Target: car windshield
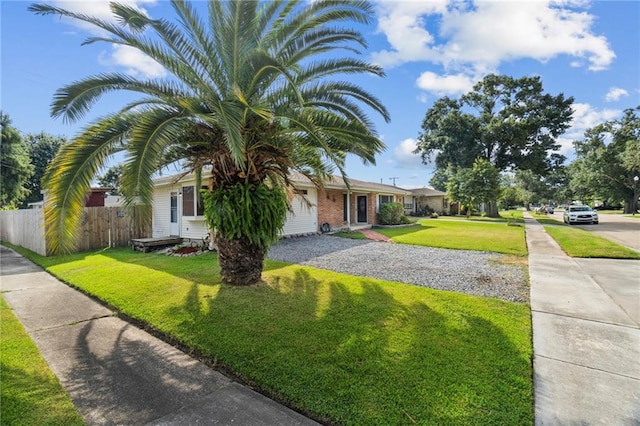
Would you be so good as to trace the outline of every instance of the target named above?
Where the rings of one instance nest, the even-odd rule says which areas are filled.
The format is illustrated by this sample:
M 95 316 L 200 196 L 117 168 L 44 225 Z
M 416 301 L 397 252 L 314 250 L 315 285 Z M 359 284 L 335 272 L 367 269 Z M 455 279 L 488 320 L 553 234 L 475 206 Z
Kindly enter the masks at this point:
M 591 208 L 586 206 L 582 206 L 580 207 L 574 207 L 570 208 L 570 211 L 591 211 Z

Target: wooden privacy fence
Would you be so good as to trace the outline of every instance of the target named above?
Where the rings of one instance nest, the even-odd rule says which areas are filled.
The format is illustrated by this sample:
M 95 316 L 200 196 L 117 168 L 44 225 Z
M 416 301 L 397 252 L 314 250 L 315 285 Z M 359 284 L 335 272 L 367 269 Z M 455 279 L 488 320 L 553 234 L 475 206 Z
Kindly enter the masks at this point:
M 41 255 L 46 255 L 46 247 L 44 233 L 44 218 L 42 209 L 31 209 L 27 210 L 18 210 L 0 211 L 0 240 L 9 242 L 15 245 L 21 246 Z
M 75 252 L 100 249 L 108 247 L 122 247 L 127 246 L 132 238 L 145 238 L 151 236 L 151 226 L 136 227 L 132 216 L 120 207 L 84 207 L 80 226 L 77 232 L 78 237 Z M 50 255 L 45 239 L 44 224 L 44 209 L 38 209 L 28 210 L 6 211 L 0 212 L 0 238 L 5 241 L 22 246 L 42 255 Z

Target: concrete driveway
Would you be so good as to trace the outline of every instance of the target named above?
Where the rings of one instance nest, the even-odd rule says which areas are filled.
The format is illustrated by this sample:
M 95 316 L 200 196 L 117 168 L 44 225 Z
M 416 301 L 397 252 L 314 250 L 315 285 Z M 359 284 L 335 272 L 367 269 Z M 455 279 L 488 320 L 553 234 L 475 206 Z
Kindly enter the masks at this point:
M 633 218 L 615 214 L 599 214 L 599 225 L 572 225 L 608 239 L 624 246 L 640 251 L 640 219 Z M 560 211 L 555 213 L 552 217 L 559 213 L 561 215 L 555 218 L 562 220 L 562 216 L 563 212 Z

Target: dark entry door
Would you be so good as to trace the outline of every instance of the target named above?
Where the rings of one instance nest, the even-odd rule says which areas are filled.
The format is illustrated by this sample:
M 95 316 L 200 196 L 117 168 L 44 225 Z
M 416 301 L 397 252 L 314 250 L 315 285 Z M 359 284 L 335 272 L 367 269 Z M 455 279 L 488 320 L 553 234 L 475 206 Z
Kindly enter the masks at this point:
M 367 221 L 367 197 L 365 196 L 358 196 L 357 199 L 357 222 L 362 223 L 366 223 Z

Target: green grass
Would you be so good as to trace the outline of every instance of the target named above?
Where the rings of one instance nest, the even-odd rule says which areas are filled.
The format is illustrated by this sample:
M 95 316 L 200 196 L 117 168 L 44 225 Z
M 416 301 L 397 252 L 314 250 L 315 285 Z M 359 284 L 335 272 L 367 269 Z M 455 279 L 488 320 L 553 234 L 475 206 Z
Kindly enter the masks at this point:
M 459 221 L 476 222 L 483 222 L 506 223 L 524 223 L 522 210 L 511 210 L 507 211 L 500 211 L 499 213 L 500 217 L 496 218 L 485 216 L 480 215 L 472 216 L 468 218 L 464 215 L 440 216 L 439 219 L 446 220 L 455 220 Z
M 0 295 L 0 322 L 1 326 L 0 341 L 0 417 L 2 425 L 85 425 L 84 421 L 75 408 L 64 390 L 41 356 L 37 348 L 2 297 Z
M 566 226 L 545 226 L 546 232 L 556 240 L 565 253 L 572 257 L 587 258 L 606 258 L 629 259 L 640 259 L 640 253 L 634 251 L 604 238 L 583 230 Z
M 557 216 L 543 214 L 539 214 L 531 212 L 532 217 L 537 221 L 542 224 L 547 225 L 559 225 L 566 226 L 562 218 L 562 215 L 555 217 Z
M 419 221 L 421 227 L 376 229 L 376 231 L 389 237 L 399 243 L 443 248 L 486 251 L 522 256 L 527 256 L 525 237 L 525 228 L 521 226 L 508 226 L 504 223 L 491 223 L 477 221 L 455 220 L 428 219 Z
M 267 394 L 321 420 L 336 424 L 458 424 L 462 425 L 529 424 L 533 423 L 530 309 L 526 305 L 341 274 L 267 260 L 262 284 L 243 288 L 221 285 L 216 256 L 211 254 L 185 258 L 169 257 L 153 253 L 143 254 L 124 249 L 112 249 L 93 254 L 86 253 L 57 258 L 31 257 L 64 280 L 101 299 L 123 313 L 149 324 L 224 367 Z
M 341 231 L 343 232 L 337 232 L 330 235 L 337 237 L 353 239 L 366 239 L 366 238 L 362 232 L 357 231 L 345 232 Z

